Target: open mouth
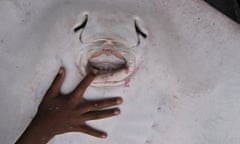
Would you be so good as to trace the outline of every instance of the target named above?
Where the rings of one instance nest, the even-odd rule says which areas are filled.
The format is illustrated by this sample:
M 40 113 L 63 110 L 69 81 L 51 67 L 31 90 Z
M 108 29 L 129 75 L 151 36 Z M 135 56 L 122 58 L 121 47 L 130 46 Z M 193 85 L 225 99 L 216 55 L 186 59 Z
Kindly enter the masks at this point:
M 123 50 L 116 47 L 109 42 L 110 43 L 105 44 L 102 49 L 94 49 L 89 46 L 94 46 L 92 45 L 86 45 L 86 49 L 80 52 L 78 58 L 77 62 L 77 66 L 79 70 L 82 75 L 86 75 L 89 70 L 89 68 L 97 71 L 98 75 L 91 84 L 93 86 L 115 86 L 119 85 L 124 84 L 125 80 L 130 76 L 135 69 L 136 67 L 136 58 L 132 51 L 128 50 Z
M 101 74 L 114 73 L 120 70 L 127 69 L 127 61 L 125 59 L 117 57 L 118 56 L 112 55 L 108 55 L 104 54 L 102 55 L 90 58 L 88 61 L 88 65 L 92 67 L 92 68 L 96 70 Z

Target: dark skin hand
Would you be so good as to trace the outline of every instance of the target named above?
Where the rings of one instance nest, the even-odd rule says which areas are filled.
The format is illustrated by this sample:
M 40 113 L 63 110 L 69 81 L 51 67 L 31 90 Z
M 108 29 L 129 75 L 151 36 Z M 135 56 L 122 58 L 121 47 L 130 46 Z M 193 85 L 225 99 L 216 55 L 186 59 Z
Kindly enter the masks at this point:
M 97 75 L 93 72 L 90 72 L 70 94 L 66 95 L 61 94 L 60 90 L 65 78 L 66 72 L 62 66 L 52 84 L 46 93 L 39 107 L 36 115 L 28 127 L 15 144 L 45 144 L 52 138 L 56 135 L 61 134 L 68 132 L 79 132 L 83 133 L 100 138 L 105 138 L 108 136 L 105 132 L 95 129 L 85 123 L 90 120 L 96 120 L 114 116 L 120 114 L 120 110 L 118 108 L 104 109 L 106 108 L 118 105 L 122 103 L 122 99 L 119 97 L 111 98 L 100 100 L 87 100 L 83 98 L 83 94 L 89 85 L 94 79 Z

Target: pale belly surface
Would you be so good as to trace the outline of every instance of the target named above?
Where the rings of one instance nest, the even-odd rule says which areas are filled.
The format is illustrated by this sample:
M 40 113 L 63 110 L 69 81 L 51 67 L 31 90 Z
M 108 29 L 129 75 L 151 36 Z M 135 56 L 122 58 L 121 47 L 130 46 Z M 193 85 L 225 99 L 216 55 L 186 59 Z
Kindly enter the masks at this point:
M 94 81 L 84 94 L 87 99 L 103 98 L 115 96 L 121 96 L 125 102 L 120 106 L 121 115 L 108 119 L 88 122 L 94 127 L 104 130 L 108 133 L 108 138 L 103 140 L 78 133 L 68 133 L 54 137 L 49 143 L 54 144 L 183 144 L 240 144 L 240 138 L 240 47 L 240 27 L 230 20 L 201 1 L 181 0 L 177 1 L 171 0 L 155 0 L 149 1 L 127 0 L 53 0 L 43 1 L 21 0 L 1 0 L 0 5 L 0 115 L 0 143 L 7 144 L 13 143 L 24 130 L 35 114 L 42 97 L 61 65 L 67 68 L 67 76 L 62 89 L 62 93 L 68 93 L 78 84 L 86 73 L 86 66 L 90 64 L 101 71 L 118 71 L 105 77 L 100 77 Z

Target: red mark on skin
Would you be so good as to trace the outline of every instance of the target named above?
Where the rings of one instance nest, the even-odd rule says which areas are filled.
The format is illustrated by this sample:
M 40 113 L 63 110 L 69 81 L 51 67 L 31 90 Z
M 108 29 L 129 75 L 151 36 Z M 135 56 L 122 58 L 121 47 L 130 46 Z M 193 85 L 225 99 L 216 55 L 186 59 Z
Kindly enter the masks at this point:
M 124 86 L 126 87 L 130 87 L 130 83 L 131 79 L 129 78 L 128 77 L 125 81 Z

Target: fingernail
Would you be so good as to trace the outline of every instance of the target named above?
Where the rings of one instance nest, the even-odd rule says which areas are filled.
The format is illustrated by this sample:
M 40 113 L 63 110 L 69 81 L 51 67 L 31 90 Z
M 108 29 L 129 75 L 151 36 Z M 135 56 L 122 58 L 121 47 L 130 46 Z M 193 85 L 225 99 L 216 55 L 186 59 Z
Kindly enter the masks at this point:
M 120 114 L 120 110 L 114 110 L 114 114 L 116 115 Z
M 61 67 L 59 71 L 60 76 L 63 72 L 63 67 Z
M 94 69 L 93 68 L 91 72 L 96 75 L 98 74 L 98 70 Z
M 107 138 L 107 136 L 108 135 L 104 134 L 100 137 L 103 138 Z
M 119 98 L 120 99 L 117 99 L 116 103 L 119 104 L 121 104 L 123 100 Z

